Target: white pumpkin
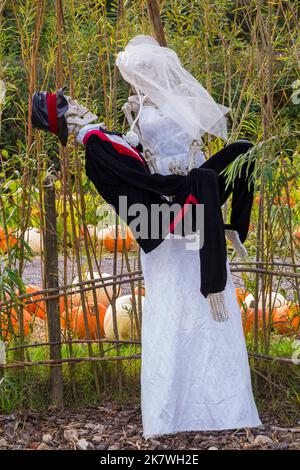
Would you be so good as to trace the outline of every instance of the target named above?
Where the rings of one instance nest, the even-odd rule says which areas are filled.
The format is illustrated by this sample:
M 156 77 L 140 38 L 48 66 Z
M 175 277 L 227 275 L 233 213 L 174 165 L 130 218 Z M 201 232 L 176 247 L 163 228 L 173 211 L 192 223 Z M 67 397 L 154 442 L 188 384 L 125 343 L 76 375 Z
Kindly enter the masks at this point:
M 119 340 L 136 340 L 140 339 L 139 337 L 138 330 L 136 324 L 136 320 L 134 314 L 132 310 L 132 295 L 125 295 L 116 299 L 116 312 Z M 106 338 L 113 340 L 115 338 L 113 322 L 113 310 L 110 304 L 106 312 L 104 320 L 104 329 Z M 142 307 L 144 302 L 144 297 L 142 297 Z
M 106 307 L 109 306 L 113 293 L 113 286 L 111 285 L 106 287 L 106 290 L 104 287 L 100 287 L 96 288 L 97 302 L 102 304 L 106 306 Z M 87 281 L 91 280 L 91 277 L 89 272 L 85 272 L 87 273 L 83 273 L 82 277 L 83 281 Z M 87 300 L 93 302 L 93 292 L 91 291 L 86 291 L 87 293 Z M 100 276 L 99 272 L 93 272 L 93 276 L 95 280 L 100 278 Z M 110 274 L 106 273 L 101 273 L 103 280 L 107 277 L 111 276 Z M 72 284 L 75 284 L 80 282 L 78 277 L 79 276 L 75 277 Z M 111 283 L 111 280 L 107 281 Z M 91 285 L 87 285 L 86 287 L 87 287 Z M 121 291 L 120 289 L 120 293 L 121 295 Z
M 42 236 L 39 228 L 33 227 L 32 227 L 27 229 L 24 235 L 24 239 L 25 243 L 29 246 L 33 253 L 38 254 L 40 254 L 42 245 L 41 243 L 42 241 Z
M 110 231 L 108 227 L 101 229 L 97 229 L 96 233 L 97 237 L 97 239 L 101 244 L 107 236 L 109 236 Z
M 273 308 L 279 308 L 288 303 L 284 296 L 281 294 L 277 292 L 271 292 L 271 304 Z M 249 308 L 254 308 L 255 302 L 254 296 L 252 294 L 248 294 L 245 299 L 244 302 L 247 306 Z M 266 309 L 267 308 L 268 308 L 270 300 L 270 295 L 267 291 L 265 298 Z M 258 306 L 260 308 L 264 307 L 263 306 L 262 297 L 261 294 L 259 299 Z

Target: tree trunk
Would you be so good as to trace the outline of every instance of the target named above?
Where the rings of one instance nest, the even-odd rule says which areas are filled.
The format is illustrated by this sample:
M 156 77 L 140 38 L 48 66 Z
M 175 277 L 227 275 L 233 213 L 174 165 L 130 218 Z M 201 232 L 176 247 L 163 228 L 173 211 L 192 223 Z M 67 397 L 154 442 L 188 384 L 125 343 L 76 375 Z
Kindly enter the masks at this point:
M 45 219 L 44 242 L 44 276 L 46 289 L 51 288 L 58 288 L 58 258 L 57 237 L 56 220 L 55 189 L 52 177 L 47 177 L 44 181 L 44 209 Z M 59 298 L 46 300 L 48 329 L 49 335 L 49 341 L 55 343 L 60 343 L 61 337 L 59 303 Z M 61 408 L 63 407 L 63 386 L 62 367 L 60 363 L 59 365 L 51 367 L 50 385 L 51 389 L 51 405 Z M 50 359 L 57 360 L 61 360 L 61 344 L 52 344 L 50 347 Z M 57 293 L 52 291 L 51 295 Z
M 152 29 L 155 37 L 158 42 L 159 42 L 160 46 L 166 47 L 167 45 L 163 27 L 161 19 L 159 4 L 157 0 L 147 0 L 148 9 L 149 17 Z

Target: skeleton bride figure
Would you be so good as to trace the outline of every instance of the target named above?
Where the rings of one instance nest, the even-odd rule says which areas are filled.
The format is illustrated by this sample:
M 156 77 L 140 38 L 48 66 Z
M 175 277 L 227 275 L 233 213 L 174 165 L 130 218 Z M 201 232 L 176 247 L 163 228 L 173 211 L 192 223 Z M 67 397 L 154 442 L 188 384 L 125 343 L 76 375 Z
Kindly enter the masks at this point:
M 148 437 L 185 431 L 219 430 L 258 426 L 261 424 L 253 397 L 248 359 L 239 308 L 226 256 L 223 261 L 217 257 L 224 255 L 219 249 L 224 240 L 223 226 L 211 224 L 211 220 L 223 220 L 214 218 L 215 213 L 210 207 L 206 214 L 210 237 L 204 248 L 212 246 L 219 240 L 221 245 L 216 247 L 212 256 L 204 259 L 215 260 L 212 267 L 209 262 L 201 264 L 201 249 L 190 249 L 189 237 L 180 237 L 170 234 L 151 250 L 140 250 L 145 286 L 145 295 L 142 324 L 141 404 L 144 436 Z M 227 139 L 226 108 L 216 103 L 205 89 L 181 65 L 175 52 L 158 44 L 151 36 L 136 36 L 118 56 L 116 63 L 123 77 L 135 91 L 123 108 L 131 127 L 125 136 L 105 129 L 103 124 L 92 124 L 98 118 L 75 101 L 63 95 L 63 89 L 54 94 L 42 92 L 33 96 L 32 122 L 34 127 L 55 133 L 65 146 L 69 134 L 74 131 L 78 141 L 86 146 L 86 168 L 87 174 L 105 200 L 117 202 L 119 194 L 133 195 L 133 201 L 162 201 L 155 193 L 165 195 L 166 188 L 160 186 L 171 180 L 187 186 L 191 176 L 212 175 L 216 184 L 216 204 L 212 206 L 220 214 L 220 207 L 232 193 L 231 223 L 226 229 L 237 251 L 244 254 L 240 241 L 244 241 L 247 234 L 254 191 L 249 189 L 246 175 L 236 177 L 232 189 L 227 189 L 222 171 L 232 161 L 251 147 L 251 143 L 242 140 L 226 146 L 206 161 L 201 149 L 201 136 L 208 133 Z M 201 283 L 213 273 L 224 273 L 225 290 L 211 289 L 209 295 L 201 294 Z M 202 199 L 212 189 L 201 177 Z M 143 148 L 143 156 L 136 148 L 140 142 Z M 221 238 L 213 238 L 214 234 L 221 231 Z
M 212 317 L 208 301 L 199 294 L 199 251 L 188 250 L 185 238 L 179 239 L 170 234 L 162 244 L 150 253 L 141 252 L 141 257 L 146 293 L 143 312 L 142 335 L 142 365 L 141 380 L 143 429 L 145 436 L 155 436 L 182 431 L 217 430 L 257 426 L 261 424 L 253 398 L 247 352 L 241 322 L 241 317 L 229 268 L 227 264 L 228 277 L 225 292 L 225 300 L 229 318 L 224 322 L 215 322 Z M 201 135 L 207 132 L 227 139 L 227 131 L 225 114 L 228 110 L 224 107 L 216 104 L 208 93 L 181 65 L 175 52 L 161 46 L 151 36 L 138 36 L 129 42 L 124 51 L 118 54 L 117 65 L 124 79 L 129 83 L 136 94 L 130 97 L 123 110 L 131 126 L 128 138 L 136 133 L 144 150 L 144 155 L 153 173 L 170 174 L 187 174 L 192 168 L 201 166 L 206 160 L 201 150 Z M 239 241 L 237 232 L 228 231 L 234 241 Z

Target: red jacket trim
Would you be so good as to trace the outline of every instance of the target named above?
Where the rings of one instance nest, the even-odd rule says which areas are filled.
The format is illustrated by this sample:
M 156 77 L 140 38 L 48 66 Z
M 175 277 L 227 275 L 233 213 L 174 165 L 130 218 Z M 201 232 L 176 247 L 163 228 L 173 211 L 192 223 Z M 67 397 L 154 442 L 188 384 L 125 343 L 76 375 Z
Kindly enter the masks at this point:
M 105 134 L 105 133 L 99 130 L 92 130 L 88 132 L 87 133 L 83 139 L 83 144 L 86 145 L 88 140 L 91 135 L 96 135 L 102 140 L 108 142 L 112 145 L 114 149 L 118 151 L 120 154 L 129 156 L 135 158 L 139 161 L 145 166 L 145 162 L 137 150 L 131 147 L 131 149 L 126 146 L 114 141 L 111 139 L 109 134 Z
M 186 214 L 188 212 L 189 208 L 189 204 L 199 204 L 199 202 L 196 197 L 191 194 L 189 194 L 185 201 L 183 206 L 174 219 L 171 223 L 169 229 L 171 233 L 173 233 L 176 227 Z
M 47 105 L 48 117 L 49 126 L 51 133 L 52 133 L 57 135 L 58 131 L 58 119 L 57 114 L 56 97 L 56 93 L 50 94 L 52 93 L 47 93 L 46 98 Z

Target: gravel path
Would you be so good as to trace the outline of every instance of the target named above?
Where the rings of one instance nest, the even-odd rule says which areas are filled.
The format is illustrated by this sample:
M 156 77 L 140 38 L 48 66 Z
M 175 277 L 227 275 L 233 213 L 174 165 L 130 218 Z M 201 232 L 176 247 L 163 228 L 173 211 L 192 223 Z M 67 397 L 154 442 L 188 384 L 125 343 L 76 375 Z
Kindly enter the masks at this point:
M 40 256 L 35 256 L 31 261 L 27 261 L 24 271 L 23 280 L 26 283 L 38 286 L 42 286 L 42 265 Z M 113 274 L 113 255 L 107 255 L 101 259 L 100 271 L 106 273 Z M 67 275 L 68 283 L 71 283 L 73 279 L 77 276 L 77 268 L 75 258 L 68 261 L 67 268 Z M 63 257 L 59 256 L 59 280 L 60 284 L 63 284 L 64 263 Z M 89 271 L 86 259 L 82 258 L 82 272 Z M 135 255 L 130 255 L 130 261 L 131 269 L 134 270 L 134 259 L 137 266 Z M 121 257 L 118 257 L 117 270 L 118 273 L 122 272 L 122 268 Z M 130 287 L 126 285 L 123 285 L 122 290 L 125 294 L 130 291 Z M 98 271 L 95 263 L 93 268 L 96 273 Z M 126 266 L 123 266 L 123 272 L 127 272 Z

